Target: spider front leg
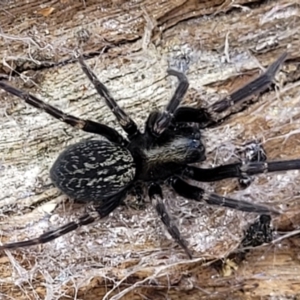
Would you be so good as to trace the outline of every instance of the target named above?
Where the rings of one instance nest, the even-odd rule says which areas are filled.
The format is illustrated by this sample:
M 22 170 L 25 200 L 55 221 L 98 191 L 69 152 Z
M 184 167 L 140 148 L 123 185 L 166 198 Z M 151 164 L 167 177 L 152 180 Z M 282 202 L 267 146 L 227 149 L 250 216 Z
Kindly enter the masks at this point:
M 192 259 L 192 255 L 186 244 L 184 240 L 181 236 L 179 230 L 172 220 L 163 202 L 163 196 L 161 188 L 158 184 L 152 183 L 149 188 L 149 196 L 153 203 L 157 212 L 172 238 L 181 246 L 189 258 Z
M 278 214 L 280 213 L 276 210 L 263 205 L 255 204 L 245 201 L 241 200 L 237 200 L 230 198 L 225 197 L 212 193 L 206 193 L 204 189 L 189 184 L 183 180 L 175 176 L 170 179 L 170 184 L 173 188 L 180 196 L 200 202 L 203 201 L 211 205 L 216 205 L 230 208 L 235 209 L 241 211 L 249 212 L 253 212 L 261 214 L 269 214 L 271 213 Z
M 94 86 L 98 93 L 100 95 L 104 98 L 107 105 L 116 117 L 119 123 L 124 130 L 128 135 L 129 139 L 130 138 L 140 133 L 136 124 L 125 112 L 125 111 L 121 109 L 117 103 L 110 94 L 108 90 L 103 83 L 102 84 L 95 74 L 85 62 L 82 56 L 79 56 L 78 59 L 79 62 L 83 71 Z
M 84 131 L 101 135 L 105 137 L 110 141 L 121 145 L 127 144 L 127 141 L 115 130 L 103 124 L 89 120 L 84 120 L 63 112 L 55 107 L 50 105 L 46 103 L 34 96 L 29 93 L 23 91 L 11 86 L 4 82 L 0 80 L 0 87 L 7 92 L 18 97 L 23 100 L 30 105 L 36 108 L 40 109 L 44 111 L 53 117 L 70 125 L 73 127 L 78 128 Z
M 171 99 L 167 105 L 165 111 L 162 113 L 156 112 L 151 114 L 148 119 L 147 124 L 147 130 L 150 130 L 151 133 L 156 136 L 160 136 L 164 132 L 166 128 L 168 128 L 173 119 L 173 115 L 176 110 L 180 104 L 182 100 L 188 89 L 189 85 L 187 78 L 184 73 L 172 69 L 168 69 L 168 75 L 172 75 L 177 77 L 179 81 L 179 84 L 176 89 Z
M 76 221 L 71 222 L 64 225 L 56 229 L 47 232 L 43 234 L 36 238 L 23 241 L 19 242 L 15 242 L 2 245 L 0 245 L 0 250 L 10 249 L 14 249 L 31 246 L 42 244 L 49 242 L 63 235 L 75 230 L 79 227 L 93 223 L 95 220 L 99 218 L 99 214 L 96 212 L 91 212 L 91 213 L 83 215 Z
M 23 241 L 19 242 L 15 242 L 2 245 L 0 245 L 0 250 L 13 249 L 37 245 L 46 243 L 51 241 L 59 237 L 77 229 L 82 226 L 90 224 L 97 220 L 105 217 L 117 207 L 124 198 L 125 195 L 123 194 L 118 194 L 108 199 L 99 206 L 95 207 L 94 210 L 78 218 L 78 220 L 70 222 L 56 229 L 47 232 L 43 234 L 36 238 Z
M 200 124 L 202 128 L 210 126 L 214 124 L 230 114 L 234 108 L 235 105 L 240 104 L 244 102 L 252 96 L 261 93 L 266 90 L 273 81 L 276 74 L 287 57 L 287 53 L 283 53 L 274 63 L 270 65 L 266 71 L 261 75 L 241 88 L 234 92 L 228 96 L 213 104 L 207 108 L 200 108 L 182 107 L 178 108 L 175 112 L 174 117 L 175 122 L 195 122 Z

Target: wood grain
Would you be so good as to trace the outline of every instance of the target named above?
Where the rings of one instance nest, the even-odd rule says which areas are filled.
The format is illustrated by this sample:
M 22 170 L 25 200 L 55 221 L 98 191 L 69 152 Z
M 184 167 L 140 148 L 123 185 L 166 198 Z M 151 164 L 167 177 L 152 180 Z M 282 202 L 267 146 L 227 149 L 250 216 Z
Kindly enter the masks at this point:
M 189 61 L 188 76 L 191 85 L 184 103 L 193 106 L 207 106 L 259 75 L 262 68 L 266 67 L 286 50 L 289 55 L 273 86 L 248 108 L 231 117 L 218 127 L 202 131 L 207 150 L 206 167 L 227 163 L 235 159 L 233 152 L 236 146 L 255 138 L 262 140 L 269 160 L 299 158 L 300 90 L 299 48 L 300 10 L 298 1 L 279 0 L 275 1 L 195 1 L 191 0 L 155 1 L 92 0 L 88 1 L 1 1 L 0 18 L 0 77 L 71 114 L 105 123 L 120 130 L 113 116 L 93 89 L 74 58 L 75 50 L 79 49 L 87 58 L 87 62 L 106 85 L 119 103 L 141 127 L 150 111 L 164 108 L 176 86 L 176 79 L 167 76 L 166 69 Z M 188 261 L 183 252 L 166 234 L 148 200 L 144 211 L 121 206 L 108 218 L 92 226 L 85 227 L 46 245 L 0 254 L 0 299 L 181 299 L 185 297 L 190 299 L 295 299 L 300 295 L 299 237 L 295 236 L 250 251 L 245 258 L 227 277 L 210 266 L 215 259 L 223 259 L 238 246 L 244 229 L 256 216 L 204 205 L 181 199 L 166 188 L 164 192 L 172 212 L 189 244 L 195 258 Z M 86 207 L 67 198 L 53 187 L 49 179 L 48 171 L 56 157 L 67 145 L 92 136 L 74 129 L 27 105 L 18 99 L 0 91 L 0 221 L 1 243 L 33 237 L 67 222 L 83 214 Z M 209 190 L 240 199 L 267 203 L 280 209 L 285 213 L 273 220 L 273 225 L 277 231 L 292 235 L 299 228 L 299 191 L 300 177 L 297 170 L 286 173 L 258 176 L 249 188 L 241 191 L 234 179 L 203 185 Z

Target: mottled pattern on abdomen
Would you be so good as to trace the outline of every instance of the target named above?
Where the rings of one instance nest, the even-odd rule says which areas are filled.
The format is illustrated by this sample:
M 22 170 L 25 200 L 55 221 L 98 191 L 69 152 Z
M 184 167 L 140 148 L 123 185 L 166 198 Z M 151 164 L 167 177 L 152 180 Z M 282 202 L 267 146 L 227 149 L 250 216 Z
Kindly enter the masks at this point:
M 50 175 L 53 182 L 59 189 L 69 196 L 78 200 L 85 201 L 100 201 L 119 192 L 128 186 L 134 179 L 136 170 L 133 158 L 130 152 L 126 148 L 122 148 L 105 140 L 87 140 L 70 146 L 63 152 L 59 156 L 50 170 Z

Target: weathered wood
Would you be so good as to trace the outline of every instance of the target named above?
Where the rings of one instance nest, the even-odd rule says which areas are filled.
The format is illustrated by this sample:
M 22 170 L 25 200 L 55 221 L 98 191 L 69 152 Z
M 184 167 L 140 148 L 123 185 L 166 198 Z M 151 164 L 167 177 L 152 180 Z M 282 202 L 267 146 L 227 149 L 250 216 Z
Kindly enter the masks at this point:
M 113 116 L 93 89 L 73 57 L 77 48 L 88 57 L 87 61 L 121 105 L 141 126 L 151 110 L 164 108 L 176 85 L 176 80 L 166 75 L 167 68 L 189 60 L 188 77 L 191 85 L 185 103 L 194 106 L 206 106 L 254 78 L 283 52 L 288 51 L 289 57 L 277 77 L 277 84 L 246 110 L 233 116 L 217 127 L 203 132 L 208 154 L 204 167 L 230 162 L 235 159 L 233 152 L 236 146 L 255 138 L 262 140 L 269 159 L 300 158 L 299 129 L 300 122 L 299 87 L 300 8 L 298 3 L 286 0 L 270 1 L 153 1 L 72 1 L 64 0 L 45 3 L 30 1 L 7 1 L 0 5 L 0 78 L 10 79 L 10 84 L 29 91 L 44 100 L 74 115 L 99 121 L 119 129 Z M 167 240 L 162 226 L 149 204 L 145 210 L 136 211 L 131 208 L 120 207 L 108 218 L 97 224 L 76 231 L 46 245 L 0 254 L 0 299 L 101 299 L 106 295 L 106 299 L 180 299 L 187 296 L 191 299 L 259 299 L 271 297 L 297 297 L 300 293 L 300 271 L 298 266 L 299 238 L 294 237 L 250 251 L 246 258 L 230 276 L 224 276 L 211 267 L 211 260 L 225 257 L 239 245 L 243 228 L 256 216 L 185 201 L 166 189 L 165 193 L 172 211 L 193 252 L 194 260 L 187 260 L 182 250 L 171 240 Z M 60 151 L 67 145 L 91 136 L 72 128 L 25 104 L 20 100 L 0 91 L 0 217 L 1 243 L 33 237 L 67 222 L 84 212 L 84 205 L 71 203 L 50 184 L 48 170 Z M 299 228 L 299 171 L 259 176 L 247 190 L 238 190 L 236 179 L 205 185 L 208 189 L 237 198 L 268 203 L 282 209 L 284 213 L 272 221 L 276 229 L 290 233 Z

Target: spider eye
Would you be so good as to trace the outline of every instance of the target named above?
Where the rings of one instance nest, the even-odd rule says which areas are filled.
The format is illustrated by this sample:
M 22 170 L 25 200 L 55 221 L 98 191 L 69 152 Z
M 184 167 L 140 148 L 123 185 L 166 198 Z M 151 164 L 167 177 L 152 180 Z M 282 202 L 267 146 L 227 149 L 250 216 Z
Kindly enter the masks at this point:
M 194 133 L 194 136 L 193 136 L 195 140 L 200 140 L 201 137 L 200 132 L 198 132 Z
M 193 141 L 192 139 L 189 145 L 191 148 L 204 148 L 202 147 L 201 146 L 200 140 L 193 139 Z

